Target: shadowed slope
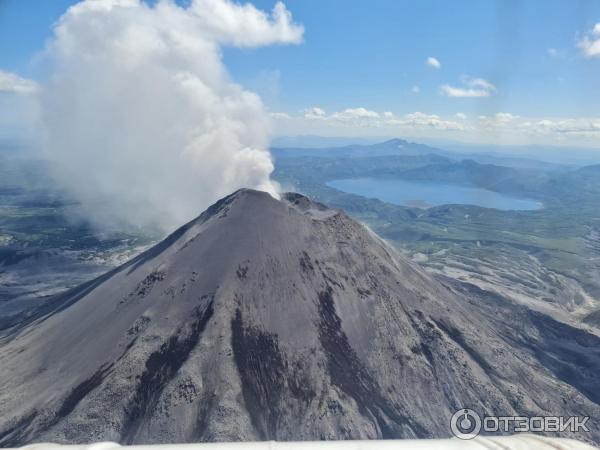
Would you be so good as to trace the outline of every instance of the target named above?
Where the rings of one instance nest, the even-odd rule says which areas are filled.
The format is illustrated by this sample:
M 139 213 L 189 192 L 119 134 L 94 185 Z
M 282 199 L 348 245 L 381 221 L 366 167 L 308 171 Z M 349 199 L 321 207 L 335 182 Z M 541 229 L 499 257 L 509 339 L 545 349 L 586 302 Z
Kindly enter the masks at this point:
M 330 210 L 298 194 L 286 194 L 280 201 L 258 191 L 241 190 L 223 199 L 160 244 L 111 273 L 71 293 L 17 327 L 7 328 L 0 355 L 0 446 L 12 446 L 38 441 L 74 443 L 110 440 L 125 443 L 144 443 L 272 439 L 287 440 L 450 436 L 449 419 L 456 410 L 467 406 L 487 414 L 578 415 L 600 416 L 596 386 L 600 386 L 600 339 L 467 285 L 433 277 L 397 254 L 368 230 L 339 211 Z M 577 437 L 599 441 L 599 429 L 592 423 L 590 432 Z

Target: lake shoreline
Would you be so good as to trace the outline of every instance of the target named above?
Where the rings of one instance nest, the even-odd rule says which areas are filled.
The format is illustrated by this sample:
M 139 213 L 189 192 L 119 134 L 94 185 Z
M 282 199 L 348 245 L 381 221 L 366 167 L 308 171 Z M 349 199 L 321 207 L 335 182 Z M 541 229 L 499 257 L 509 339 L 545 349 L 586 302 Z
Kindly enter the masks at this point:
M 534 211 L 543 209 L 543 203 L 535 199 L 514 197 L 504 194 L 475 186 L 469 186 L 436 182 L 423 182 L 409 181 L 395 178 L 378 179 L 366 177 L 329 180 L 326 185 L 340 191 L 369 198 L 375 198 L 385 202 L 397 205 L 422 209 L 451 204 L 470 205 L 507 211 Z

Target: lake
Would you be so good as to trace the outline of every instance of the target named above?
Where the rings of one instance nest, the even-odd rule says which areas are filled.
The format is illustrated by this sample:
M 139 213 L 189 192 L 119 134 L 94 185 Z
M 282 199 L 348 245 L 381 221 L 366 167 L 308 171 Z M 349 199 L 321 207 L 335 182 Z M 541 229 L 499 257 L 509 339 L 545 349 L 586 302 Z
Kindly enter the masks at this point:
M 392 179 L 357 178 L 355 179 L 344 179 L 329 181 L 327 185 L 341 191 L 370 198 L 376 198 L 382 201 L 398 205 L 424 208 L 447 204 L 461 204 L 472 205 L 503 210 L 537 210 L 543 206 L 541 202 L 532 199 L 511 197 L 503 194 L 480 188 L 433 182 L 429 183 L 416 182 Z

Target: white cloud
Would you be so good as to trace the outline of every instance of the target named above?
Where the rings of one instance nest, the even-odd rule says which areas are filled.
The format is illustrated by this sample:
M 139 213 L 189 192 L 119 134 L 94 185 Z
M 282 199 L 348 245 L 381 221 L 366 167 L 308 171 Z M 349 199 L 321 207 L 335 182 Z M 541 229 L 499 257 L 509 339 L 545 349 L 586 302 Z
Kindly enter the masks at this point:
M 313 120 L 347 122 L 375 119 L 380 117 L 379 113 L 372 111 L 362 107 L 354 108 L 349 108 L 342 111 L 332 113 L 331 115 L 327 115 L 324 109 L 317 107 L 306 108 L 302 113 L 304 119 Z M 384 115 L 393 113 L 387 112 Z
M 484 79 L 480 78 L 461 77 L 461 80 L 467 85 L 474 88 L 480 88 L 486 90 L 495 91 L 496 89 L 494 85 L 488 81 Z
M 562 119 L 544 119 L 535 121 L 525 121 L 519 125 L 520 129 L 533 134 L 580 136 L 585 137 L 592 137 L 596 139 L 600 138 L 600 118 L 564 118 Z
M 362 107 L 356 108 L 351 108 L 343 110 L 344 111 L 334 113 L 331 117 L 332 119 L 346 121 L 344 120 L 365 119 L 373 119 L 381 117 L 377 112 L 366 109 Z
M 502 112 L 497 112 L 494 117 L 497 121 L 502 122 L 509 122 L 518 118 L 520 117 L 518 115 L 514 115 L 510 113 Z
M 270 117 L 274 119 L 290 119 L 291 117 L 290 115 L 284 112 L 273 112 L 269 113 Z
M 446 85 L 441 86 L 440 90 L 442 94 L 452 98 L 483 98 L 488 97 L 493 94 L 497 90 L 495 86 L 487 80 L 480 78 L 461 77 L 461 81 L 465 87 L 457 87 Z
M 303 28 L 293 22 L 283 3 L 278 3 L 271 14 L 228 0 L 192 0 L 186 8 L 171 1 L 161 1 L 153 5 L 141 0 L 85 0 L 70 7 L 57 24 L 46 54 L 52 72 L 49 83 L 42 86 L 40 95 L 48 156 L 53 160 L 60 180 L 81 202 L 87 215 L 101 224 L 124 222 L 138 226 L 155 225 L 167 231 L 194 217 L 214 201 L 240 187 L 252 187 L 275 193 L 277 186 L 269 179 L 273 166 L 268 149 L 271 120 L 259 97 L 232 81 L 222 61 L 221 46 L 228 45 L 247 47 L 300 42 Z
M 415 86 L 412 87 L 411 91 L 416 94 L 420 93 L 421 90 L 420 87 L 415 85 Z
M 38 87 L 35 81 L 23 78 L 13 73 L 1 70 L 0 71 L 0 93 L 29 94 L 37 92 Z
M 515 134 L 532 138 L 537 139 L 544 137 L 555 140 L 556 142 L 579 138 L 591 138 L 590 143 L 595 143 L 600 136 L 600 118 L 524 118 L 520 116 L 509 113 L 500 112 L 490 116 L 479 116 L 477 124 L 475 126 L 479 132 L 492 132 L 496 135 L 502 134 L 509 135 Z
M 420 112 L 413 112 L 388 122 L 388 123 L 404 127 L 422 129 L 449 130 L 464 130 L 465 126 L 455 121 L 443 119 L 437 115 L 433 115 Z
M 441 92 L 445 95 L 452 98 L 466 98 L 489 97 L 491 92 L 485 90 L 477 89 L 470 89 L 454 87 L 449 85 L 442 85 L 441 88 Z
M 438 130 L 465 130 L 465 125 L 449 119 L 444 119 L 437 115 L 431 115 L 418 112 L 397 116 L 389 111 L 380 113 L 361 107 L 347 109 L 327 115 L 322 109 L 313 107 L 304 111 L 302 117 L 292 117 L 286 121 L 285 127 L 295 122 L 296 125 L 302 125 L 303 120 L 311 124 L 317 124 L 332 129 L 339 127 L 364 130 L 389 128 L 409 130 L 421 129 Z M 278 120 L 278 125 L 283 125 L 282 121 Z
M 357 116 L 350 119 L 350 115 L 344 120 L 338 119 L 341 113 L 325 114 L 321 115 L 319 120 L 308 120 L 303 116 L 293 116 L 289 119 L 275 121 L 277 135 L 293 135 L 310 134 L 324 136 L 364 137 L 369 136 L 402 136 L 416 139 L 427 138 L 445 138 L 476 143 L 499 143 L 520 145 L 543 144 L 597 147 L 600 137 L 600 117 L 582 118 L 548 118 L 522 117 L 513 113 L 501 111 L 487 115 L 469 116 L 461 112 L 448 116 L 424 113 L 419 111 L 401 115 L 395 114 L 389 111 L 381 112 L 372 111 L 368 118 Z M 359 110 L 362 108 L 350 108 L 349 110 Z
M 432 56 L 428 57 L 426 61 L 426 65 L 433 68 L 438 69 L 441 67 L 441 64 L 439 60 L 434 57 L 430 57 Z
M 589 58 L 594 57 L 600 57 L 600 23 L 597 23 L 591 32 L 583 37 L 578 43 L 578 46 L 582 51 L 585 56 Z
M 190 13 L 194 14 L 197 25 L 203 28 L 206 34 L 210 35 L 216 41 L 241 47 L 253 47 L 279 43 L 301 43 L 304 30 L 302 26 L 293 23 L 291 15 L 282 2 L 277 2 L 270 15 L 258 9 L 252 4 L 239 4 L 229 0 L 193 0 L 189 9 Z
M 483 115 L 478 117 L 477 129 L 484 130 L 490 131 L 493 130 L 500 130 L 508 126 L 514 126 L 515 121 L 520 118 L 520 116 L 505 112 L 498 112 L 491 116 L 487 116 Z
M 324 119 L 326 116 L 326 112 L 322 109 L 318 107 L 314 107 L 306 109 L 305 109 L 303 113 L 305 118 L 310 119 Z

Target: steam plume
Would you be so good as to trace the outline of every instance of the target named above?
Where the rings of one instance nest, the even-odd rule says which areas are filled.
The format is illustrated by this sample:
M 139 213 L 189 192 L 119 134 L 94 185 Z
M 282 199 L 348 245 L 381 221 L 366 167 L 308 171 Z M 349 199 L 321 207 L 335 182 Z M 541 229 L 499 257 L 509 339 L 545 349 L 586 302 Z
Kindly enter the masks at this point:
M 159 226 L 166 231 L 195 216 L 214 200 L 240 187 L 252 187 L 275 193 L 276 188 L 269 177 L 273 167 L 268 149 L 269 122 L 259 97 L 231 81 L 222 61 L 220 50 L 221 45 L 252 47 L 272 44 L 297 43 L 302 39 L 303 29 L 294 23 L 284 4 L 278 3 L 270 15 L 248 4 L 242 5 L 226 0 L 194 0 L 185 8 L 169 0 L 163 0 L 152 6 L 140 0 L 87 0 L 70 7 L 57 24 L 46 52 L 52 76 L 40 93 L 46 152 L 55 163 L 61 181 L 74 193 L 92 218 L 107 224 L 122 223 Z

